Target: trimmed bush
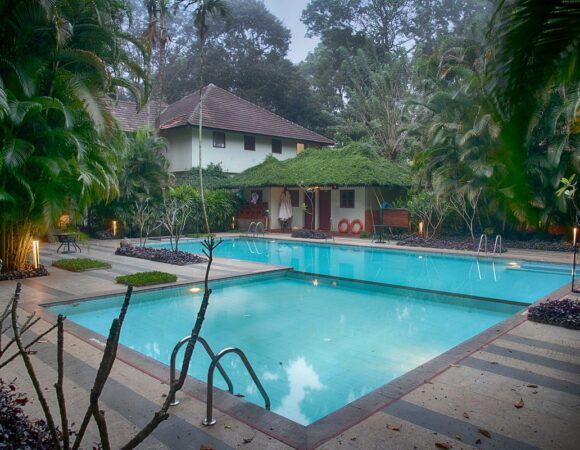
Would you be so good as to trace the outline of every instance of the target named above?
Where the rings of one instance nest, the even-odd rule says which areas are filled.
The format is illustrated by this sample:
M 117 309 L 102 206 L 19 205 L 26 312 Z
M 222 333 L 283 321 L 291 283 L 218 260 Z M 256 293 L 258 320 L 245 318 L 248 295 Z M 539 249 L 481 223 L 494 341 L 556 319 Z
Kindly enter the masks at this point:
M 176 265 L 182 265 L 202 263 L 207 261 L 206 258 L 192 253 L 180 251 L 174 251 L 167 249 L 160 249 L 147 247 L 129 246 L 118 247 L 115 253 L 116 255 L 132 257 L 149 260 Z
M 74 272 L 81 272 L 89 270 L 100 269 L 106 269 L 111 268 L 111 264 L 109 263 L 96 260 L 88 258 L 75 258 L 73 259 L 65 259 L 53 262 L 53 266 L 66 270 Z
M 141 272 L 133 274 L 121 276 L 116 277 L 117 283 L 134 286 L 144 286 L 158 284 L 169 283 L 177 281 L 177 276 L 172 274 L 156 271 L 149 272 Z

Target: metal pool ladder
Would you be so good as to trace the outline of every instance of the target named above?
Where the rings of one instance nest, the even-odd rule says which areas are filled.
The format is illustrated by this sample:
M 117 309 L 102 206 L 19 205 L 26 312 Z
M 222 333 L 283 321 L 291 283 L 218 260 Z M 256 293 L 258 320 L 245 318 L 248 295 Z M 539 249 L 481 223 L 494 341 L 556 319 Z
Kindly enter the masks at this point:
M 477 257 L 478 259 L 483 248 L 484 254 L 487 255 L 487 251 L 488 241 L 487 235 L 485 233 L 480 236 L 480 238 L 477 253 Z M 497 253 L 501 254 L 503 249 L 502 244 L 502 236 L 498 234 L 495 239 L 492 256 L 492 259 L 494 259 Z
M 255 221 L 251 222 L 248 228 L 247 234 L 255 237 L 259 234 L 264 235 L 265 233 L 265 227 L 263 222 L 262 221 L 254 222 Z
M 216 422 L 212 415 L 213 403 L 213 380 L 216 367 L 228 385 L 228 393 L 233 394 L 234 389 L 231 380 L 219 362 L 222 357 L 233 352 L 238 355 L 258 389 L 264 400 L 266 409 L 270 410 L 271 403 L 268 394 L 260 381 L 245 354 L 241 349 L 234 347 L 226 348 L 215 354 L 205 339 L 198 336 L 197 341 L 201 343 L 212 361 L 208 369 L 207 390 L 207 405 L 206 418 L 202 421 L 203 425 L 210 426 L 215 424 Z M 182 346 L 191 340 L 193 336 L 186 336 L 179 341 L 174 348 L 171 355 L 170 366 L 170 387 L 175 380 L 176 362 L 177 355 Z M 173 397 L 170 404 L 173 406 L 180 403 Z

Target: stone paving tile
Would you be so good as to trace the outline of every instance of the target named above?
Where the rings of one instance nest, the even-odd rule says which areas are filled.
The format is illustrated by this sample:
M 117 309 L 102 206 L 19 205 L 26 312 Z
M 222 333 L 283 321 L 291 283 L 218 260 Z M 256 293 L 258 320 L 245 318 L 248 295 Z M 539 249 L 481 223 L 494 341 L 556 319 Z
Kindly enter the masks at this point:
M 427 383 L 405 395 L 405 383 L 400 382 L 401 389 L 384 390 L 388 395 L 360 400 L 334 416 L 335 422 L 344 414 L 346 429 L 317 448 L 385 449 L 390 448 L 434 448 L 436 441 L 448 441 L 456 448 L 469 448 L 475 442 L 474 425 L 486 424 L 497 438 L 485 439 L 476 448 L 528 448 L 535 445 L 548 449 L 565 448 L 577 438 L 573 420 L 580 417 L 580 382 L 575 371 L 580 353 L 580 332 L 526 322 L 484 349 L 432 378 L 432 384 Z M 201 443 L 211 443 L 215 449 L 285 449 L 290 447 L 267 434 L 284 431 L 296 437 L 309 428 L 289 427 L 288 420 L 261 419 L 262 424 L 272 424 L 264 433 L 217 409 L 213 415 L 219 419 L 217 427 L 205 428 L 200 423 L 205 414 L 205 403 L 186 393 L 179 393 L 182 403 L 171 411 L 172 416 L 142 448 L 194 448 Z M 63 257 L 88 256 L 113 262 L 113 269 L 74 275 L 51 266 L 51 277 L 35 279 L 23 284 L 23 304 L 35 304 L 60 299 L 63 292 L 72 298 L 82 291 L 84 297 L 124 291 L 113 282 L 116 274 L 155 269 L 176 273 L 181 281 L 202 280 L 205 264 L 180 267 L 112 255 L 118 241 L 106 241 L 83 247 L 83 254 L 63 256 L 54 254 L 55 246 L 43 246 L 42 257 L 44 263 Z M 119 360 L 113 370 L 105 404 L 117 437 L 132 434 L 136 426 L 143 423 L 162 400 L 168 386 L 140 370 Z M 68 382 L 73 392 L 71 399 L 76 404 L 87 396 L 87 380 L 91 380 L 101 354 L 95 347 L 67 334 Z M 212 275 L 217 278 L 264 271 L 265 265 L 217 258 Z M 508 258 L 532 258 L 565 263 L 570 255 L 543 252 L 514 252 L 501 256 Z M 290 439 L 298 448 L 312 448 L 321 435 L 326 440 L 332 430 L 341 430 L 330 420 L 327 432 L 319 425 L 318 434 L 304 433 L 307 443 L 296 438 Z M 479 419 L 468 422 L 456 413 L 468 402 L 477 403 L 472 413 L 481 412 Z M 44 363 L 43 352 L 32 356 L 46 378 L 54 375 L 53 367 Z M 15 282 L 1 282 L 0 287 L 0 308 L 12 293 Z M 347 417 L 349 408 L 363 421 L 353 426 Z M 368 241 L 336 239 L 337 243 L 369 245 Z M 402 423 L 401 432 L 387 430 L 386 423 Z M 514 409 L 514 397 L 525 399 L 523 410 Z M 383 398 L 388 412 L 396 413 L 396 417 L 382 412 L 372 413 L 382 405 Z M 539 435 L 532 430 L 543 424 L 552 430 Z M 239 416 L 239 402 L 231 401 L 231 412 Z M 527 378 L 537 381 L 538 388 L 527 387 Z M 463 441 L 455 440 L 455 429 L 461 430 Z M 556 432 L 561 438 L 554 446 L 550 440 Z M 450 352 L 456 360 L 463 358 L 465 353 Z M 22 375 L 21 368 L 11 366 L 11 373 Z M 426 363 L 425 378 L 434 374 Z M 52 337 L 46 345 L 55 347 Z M 255 406 L 255 414 L 264 414 Z M 470 254 L 466 252 L 449 252 L 457 254 Z M 202 398 L 204 394 L 196 393 L 196 397 Z
M 478 448 L 455 438 L 443 435 L 400 418 L 383 412 L 378 412 L 359 424 L 342 433 L 329 441 L 317 447 L 317 450 L 354 449 L 365 450 L 410 449 L 436 449 L 436 442 L 449 442 L 457 450 L 469 450 Z M 398 427 L 399 431 L 390 429 L 386 425 Z
M 580 411 L 580 405 L 578 397 L 565 394 L 561 391 L 537 384 L 537 388 L 527 387 L 532 384 L 483 370 L 479 370 L 464 365 L 459 368 L 449 369 L 434 380 L 439 383 L 443 383 L 461 390 L 483 395 L 500 400 L 511 399 L 517 397 L 514 401 L 520 398 L 524 400 L 527 406 L 563 419 L 577 416 Z M 426 390 L 426 386 L 421 389 Z
M 535 375 L 542 376 L 569 382 L 580 387 L 580 372 L 572 372 L 568 370 L 561 370 L 555 359 L 554 366 L 551 367 L 544 364 L 540 365 L 524 360 L 520 359 L 517 357 L 504 356 L 489 352 L 485 349 L 476 355 L 479 361 L 486 361 L 492 363 L 497 363 L 499 369 L 499 366 L 517 369 L 520 371 L 530 373 Z
M 533 391 L 529 388 L 527 395 L 512 391 L 501 398 L 494 397 L 473 392 L 469 387 L 461 388 L 445 383 L 441 383 L 436 380 L 433 384 L 424 386 L 422 390 L 417 390 L 405 397 L 405 401 L 422 407 L 460 422 L 455 424 L 461 426 L 463 422 L 469 424 L 476 429 L 471 435 L 476 437 L 478 428 L 489 430 L 494 440 L 498 440 L 499 436 L 503 436 L 506 447 L 515 447 L 520 443 L 545 448 L 574 449 L 580 438 L 580 428 L 574 430 L 575 421 L 572 415 L 566 418 L 552 416 L 545 409 L 545 405 L 540 401 L 533 402 L 529 401 Z M 513 403 L 524 398 L 524 407 L 520 409 L 516 408 Z M 509 439 L 518 441 L 511 446 Z M 469 420 L 463 416 L 466 411 L 469 416 Z M 535 397 L 541 398 L 542 394 L 538 393 Z M 389 412 L 394 408 L 386 408 Z M 453 424 L 449 430 L 453 431 Z M 470 442 L 474 443 L 473 438 Z
M 555 361 L 566 362 L 574 364 L 580 364 L 580 349 L 575 349 L 571 347 L 559 346 L 545 342 L 541 343 L 544 345 L 538 345 L 532 346 L 529 342 L 515 341 L 507 338 L 509 335 L 493 343 L 494 347 L 500 347 L 505 350 L 515 350 L 515 351 L 531 353 L 535 355 L 545 357 Z

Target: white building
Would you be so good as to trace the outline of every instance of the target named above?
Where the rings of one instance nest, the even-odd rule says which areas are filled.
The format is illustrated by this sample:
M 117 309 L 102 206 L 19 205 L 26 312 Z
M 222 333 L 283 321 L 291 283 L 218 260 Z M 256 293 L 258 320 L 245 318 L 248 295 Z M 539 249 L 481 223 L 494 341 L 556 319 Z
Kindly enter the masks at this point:
M 212 84 L 203 88 L 202 143 L 202 164 L 204 168 L 210 163 L 219 164 L 226 173 L 238 173 L 263 162 L 267 155 L 272 155 L 278 159 L 283 160 L 294 157 L 305 148 L 334 145 L 334 141 L 298 125 Z M 184 172 L 198 166 L 199 157 L 198 144 L 199 130 L 200 90 L 164 107 L 159 117 L 158 125 L 160 135 L 169 142 L 166 156 L 170 163 L 170 170 L 175 173 Z M 120 121 L 125 130 L 132 131 L 148 123 L 155 123 L 156 115 L 145 107 L 137 114 L 133 103 L 127 102 L 118 102 L 113 113 Z

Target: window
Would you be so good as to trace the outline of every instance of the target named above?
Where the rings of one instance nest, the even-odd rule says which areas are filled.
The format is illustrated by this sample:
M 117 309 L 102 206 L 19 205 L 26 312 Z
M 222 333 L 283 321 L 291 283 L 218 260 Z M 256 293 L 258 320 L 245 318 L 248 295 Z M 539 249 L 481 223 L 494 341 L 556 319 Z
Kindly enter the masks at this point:
M 272 139 L 272 153 L 282 154 L 282 141 L 277 139 Z
M 354 208 L 355 206 L 355 191 L 353 190 L 341 190 L 340 193 L 340 208 Z
M 224 148 L 226 147 L 225 138 L 225 134 L 224 132 L 220 132 L 214 131 L 213 134 L 213 147 L 218 148 Z
M 304 152 L 305 147 L 304 143 L 297 143 L 296 146 L 296 154 L 299 155 L 303 150 Z
M 255 136 L 249 136 L 245 135 L 244 138 L 244 150 L 253 151 L 255 151 Z

